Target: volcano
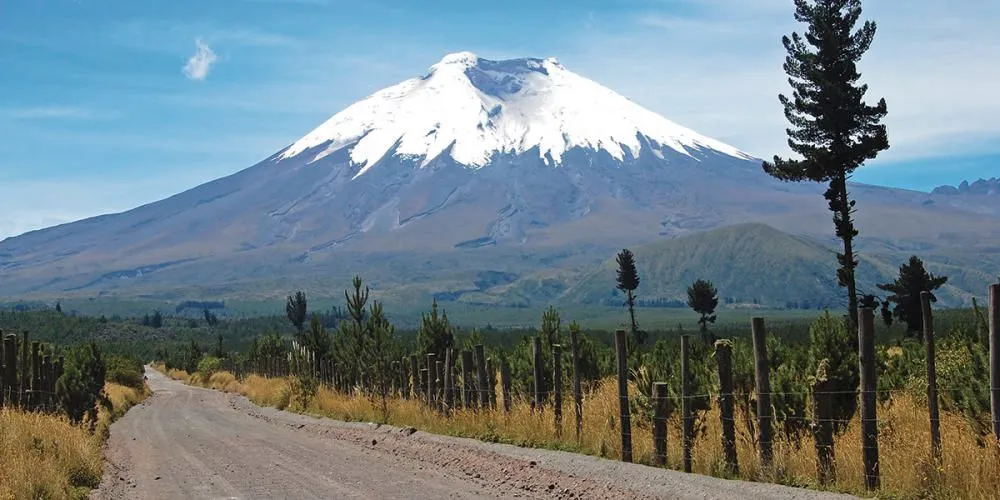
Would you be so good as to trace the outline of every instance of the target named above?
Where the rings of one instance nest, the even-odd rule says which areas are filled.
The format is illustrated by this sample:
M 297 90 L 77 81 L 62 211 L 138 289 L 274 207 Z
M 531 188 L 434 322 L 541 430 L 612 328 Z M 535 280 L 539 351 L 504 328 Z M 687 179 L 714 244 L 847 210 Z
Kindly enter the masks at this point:
M 413 298 L 471 288 L 482 294 L 541 272 L 583 270 L 603 261 L 618 248 L 657 242 L 734 224 L 755 222 L 833 247 L 832 228 L 820 185 L 781 183 L 766 176 L 754 156 L 673 122 L 568 69 L 554 59 L 529 58 L 495 61 L 462 52 L 447 55 L 424 74 L 377 92 L 343 110 L 300 139 L 253 166 L 163 200 L 130 210 L 36 231 L 0 242 L 0 294 L 19 297 L 107 295 L 157 297 L 280 297 L 298 288 L 337 296 L 345 278 L 359 273 L 384 294 Z M 855 184 L 862 252 L 979 255 L 997 251 L 1000 234 L 997 214 L 950 202 L 942 195 Z

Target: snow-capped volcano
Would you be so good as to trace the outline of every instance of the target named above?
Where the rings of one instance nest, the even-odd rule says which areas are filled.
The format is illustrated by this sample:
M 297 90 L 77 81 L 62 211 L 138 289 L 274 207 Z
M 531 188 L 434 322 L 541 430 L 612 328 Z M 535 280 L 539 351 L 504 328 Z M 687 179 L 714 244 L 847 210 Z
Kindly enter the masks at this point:
M 528 58 L 497 61 L 483 59 L 470 52 L 447 54 L 422 77 L 413 78 L 378 92 L 348 107 L 293 144 L 280 155 L 284 160 L 309 151 L 315 161 L 344 148 L 350 148 L 350 159 L 363 168 L 354 176 L 360 176 L 389 153 L 420 158 L 422 167 L 444 153 L 458 163 L 472 168 L 488 165 L 496 154 L 521 154 L 534 149 L 545 163 L 562 164 L 564 152 L 576 147 L 605 151 L 617 160 L 640 156 L 643 138 L 658 156 L 665 147 L 685 155 L 691 150 L 711 149 L 737 158 L 750 159 L 746 153 L 674 123 L 591 80 L 569 71 L 553 58 L 542 59 Z M 319 152 L 311 152 L 317 146 L 324 146 Z
M 820 184 L 786 184 L 768 177 L 750 155 L 672 122 L 549 59 L 526 58 L 492 62 L 465 52 L 447 55 L 425 74 L 375 93 L 341 111 L 299 140 L 245 170 L 127 212 L 97 217 L 0 241 L 0 296 L 108 294 L 159 297 L 284 296 L 297 288 L 328 295 L 358 273 L 380 291 L 424 300 L 432 293 L 454 298 L 472 290 L 477 301 L 505 295 L 518 304 L 537 299 L 546 303 L 568 293 L 552 275 L 599 264 L 618 250 L 742 222 L 766 223 L 779 230 L 834 243 Z M 948 245 L 946 252 L 994 252 L 1000 233 L 994 212 L 920 193 L 853 185 L 863 244 L 903 253 L 919 247 L 923 255 Z M 701 262 L 710 262 L 718 249 L 710 246 L 697 250 Z M 703 277 L 691 268 L 684 282 Z M 713 264 L 737 276 L 726 261 Z M 782 266 L 777 260 L 758 265 Z

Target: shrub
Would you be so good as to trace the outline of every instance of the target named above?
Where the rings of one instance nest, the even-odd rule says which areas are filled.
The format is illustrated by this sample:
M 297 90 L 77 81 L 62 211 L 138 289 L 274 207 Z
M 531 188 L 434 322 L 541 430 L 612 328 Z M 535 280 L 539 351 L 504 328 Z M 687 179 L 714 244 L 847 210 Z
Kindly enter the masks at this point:
M 303 410 L 307 409 L 317 394 L 319 387 L 318 380 L 314 377 L 306 375 L 306 376 L 291 377 L 290 384 L 290 398 L 296 409 Z
M 212 356 L 206 356 L 198 362 L 197 371 L 202 383 L 207 383 L 213 374 L 221 370 L 222 364 L 219 358 Z
M 93 342 L 78 347 L 70 351 L 64 372 L 56 384 L 56 395 L 61 407 L 65 410 L 70 421 L 74 423 L 80 423 L 86 414 L 90 416 L 92 422 L 96 420 L 96 403 L 103 398 L 103 389 L 105 381 L 106 368 L 99 349 Z
M 105 380 L 111 382 L 121 385 L 138 389 L 142 389 L 144 370 L 142 364 L 135 358 L 117 355 L 112 355 L 107 358 Z
M 857 410 L 857 390 L 860 383 L 858 356 L 844 320 L 832 316 L 828 310 L 810 325 L 809 365 L 807 373 L 814 373 L 823 359 L 828 361 L 828 377 L 831 382 L 831 389 L 835 393 L 831 396 L 833 403 L 833 418 L 837 420 L 835 427 L 838 433 L 844 431 L 847 423 L 854 415 Z

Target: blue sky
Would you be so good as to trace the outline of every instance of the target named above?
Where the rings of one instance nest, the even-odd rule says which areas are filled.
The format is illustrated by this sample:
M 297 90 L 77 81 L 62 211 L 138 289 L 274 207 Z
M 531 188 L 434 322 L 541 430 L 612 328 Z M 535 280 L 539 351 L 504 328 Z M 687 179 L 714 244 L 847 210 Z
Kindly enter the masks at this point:
M 247 167 L 294 141 L 347 105 L 379 89 L 423 73 L 446 53 L 467 50 L 488 58 L 555 56 L 568 69 L 593 79 L 676 122 L 765 158 L 786 151 L 783 118 L 776 94 L 787 93 L 780 36 L 803 28 L 792 20 L 792 0 L 509 0 L 505 2 L 322 0 L 6 0 L 0 8 L 0 238 L 32 229 L 145 204 Z M 891 149 L 855 175 L 858 181 L 920 189 L 1000 174 L 1000 102 L 994 89 L 1000 78 L 1000 1 L 879 0 L 867 2 L 865 16 L 879 22 L 879 33 L 861 68 L 872 97 L 886 96 Z

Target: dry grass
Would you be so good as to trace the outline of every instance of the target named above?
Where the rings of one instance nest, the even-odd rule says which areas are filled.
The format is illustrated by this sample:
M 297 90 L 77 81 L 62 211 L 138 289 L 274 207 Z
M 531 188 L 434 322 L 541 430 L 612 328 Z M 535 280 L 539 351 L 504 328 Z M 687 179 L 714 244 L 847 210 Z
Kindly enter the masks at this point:
M 86 498 L 90 489 L 97 486 L 101 479 L 103 463 L 101 445 L 111 422 L 133 405 L 145 398 L 148 392 L 109 383 L 104 387 L 114 407 L 110 410 L 101 408 L 95 424 L 97 431 L 91 435 L 88 422 L 80 426 L 72 426 L 65 417 L 27 412 L 9 408 L 0 409 L 0 441 L 2 448 L 0 455 L 0 499 L 45 498 Z
M 930 437 L 927 410 L 918 397 L 901 392 L 887 404 L 879 407 L 882 490 L 877 494 L 882 498 L 1000 498 L 1000 455 L 989 443 L 990 437 L 980 440 L 959 415 L 942 414 L 941 430 L 944 447 L 943 466 L 935 468 L 930 457 Z M 584 398 L 584 418 L 580 439 L 576 440 L 571 399 L 565 398 L 562 431 L 557 433 L 551 408 L 546 408 L 542 414 L 533 414 L 525 401 L 513 401 L 511 414 L 457 410 L 448 419 L 413 400 L 390 400 L 388 424 L 410 426 L 429 432 L 525 446 L 567 450 L 614 459 L 620 458 L 617 386 L 609 379 Z M 225 371 L 213 375 L 203 386 L 245 395 L 257 404 L 330 417 L 346 421 L 382 421 L 380 411 L 365 397 L 352 397 L 322 388 L 306 409 L 292 403 L 291 379 L 251 376 L 241 383 Z M 766 476 L 762 475 L 755 449 L 742 416 L 737 415 L 737 449 L 741 478 L 816 488 L 816 455 L 812 438 L 807 432 L 798 444 L 778 435 L 774 447 L 774 472 Z M 836 443 L 837 480 L 825 488 L 864 496 L 859 420 L 856 416 Z M 700 416 L 697 427 L 702 429 L 694 443 L 693 471 L 700 474 L 723 476 L 723 455 L 719 409 L 714 408 Z M 649 421 L 634 415 L 632 421 L 633 458 L 637 462 L 649 464 L 652 460 L 652 431 Z M 668 425 L 668 466 L 680 470 L 682 459 L 680 421 L 675 417 Z M 188 383 L 197 382 L 197 377 L 188 376 Z M 503 407 L 502 396 L 497 407 Z

